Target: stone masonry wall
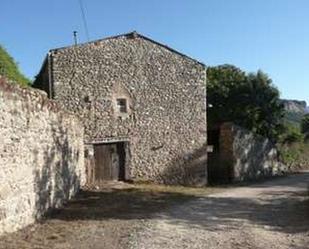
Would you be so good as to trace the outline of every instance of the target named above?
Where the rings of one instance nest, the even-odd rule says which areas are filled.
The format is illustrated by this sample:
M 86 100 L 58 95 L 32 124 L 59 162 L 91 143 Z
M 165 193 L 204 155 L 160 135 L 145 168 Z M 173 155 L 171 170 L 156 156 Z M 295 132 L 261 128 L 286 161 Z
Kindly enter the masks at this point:
M 47 98 L 46 94 L 40 91 L 6 83 L 0 78 L 0 162 L 0 234 L 14 231 L 27 225 L 39 218 L 49 209 L 53 207 L 58 207 L 65 201 L 71 198 L 78 189 L 80 184 L 84 182 L 83 155 L 83 128 L 79 121 L 71 115 L 65 113 L 52 101 Z
M 105 138 L 122 139 L 129 141 L 130 159 L 126 174 L 131 180 L 141 180 L 172 184 L 193 184 L 206 182 L 206 92 L 205 87 L 206 79 L 205 66 L 191 59 L 136 33 L 111 38 L 71 47 L 52 50 L 50 56 L 55 100 L 67 109 L 77 114 L 83 121 L 85 129 L 85 143 L 102 142 Z M 116 98 L 127 98 L 129 105 L 128 114 L 120 117 L 117 113 L 116 106 Z M 36 82 L 37 86 L 46 85 L 46 82 Z
M 269 139 L 256 135 L 245 129 L 231 123 L 225 123 L 220 126 L 219 147 L 216 158 L 209 162 L 209 166 L 212 170 L 213 178 L 218 178 L 214 180 L 221 182 L 227 182 L 234 181 L 232 182 L 252 180 L 264 177 L 279 175 L 287 171 L 287 169 L 279 160 L 278 152 L 274 144 Z

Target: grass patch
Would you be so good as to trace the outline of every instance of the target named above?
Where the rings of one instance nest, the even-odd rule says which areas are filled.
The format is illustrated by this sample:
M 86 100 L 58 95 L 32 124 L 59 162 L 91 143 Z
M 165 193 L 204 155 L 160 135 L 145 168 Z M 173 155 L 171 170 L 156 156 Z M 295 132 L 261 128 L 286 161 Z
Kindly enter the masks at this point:
M 132 185 L 132 188 L 143 192 L 162 193 L 180 194 L 184 195 L 197 196 L 204 196 L 218 192 L 223 189 L 222 188 L 214 187 L 188 187 L 175 185 L 163 185 L 148 183 L 136 183 Z

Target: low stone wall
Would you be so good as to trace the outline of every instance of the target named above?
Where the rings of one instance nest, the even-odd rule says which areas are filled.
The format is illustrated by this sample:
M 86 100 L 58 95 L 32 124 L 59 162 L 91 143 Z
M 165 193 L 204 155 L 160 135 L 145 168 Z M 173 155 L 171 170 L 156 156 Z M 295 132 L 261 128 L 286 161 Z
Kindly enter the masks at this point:
M 43 92 L 6 83 L 4 79 L 0 78 L 0 162 L 0 234 L 7 232 L 12 232 L 33 222 L 51 208 L 58 207 L 73 196 L 84 181 L 83 138 L 83 128 L 79 121 L 72 116 L 61 111 L 55 103 L 49 100 Z
M 231 123 L 225 123 L 220 126 L 217 137 L 218 141 L 217 145 L 213 153 L 210 153 L 208 162 L 210 182 L 234 182 L 252 180 L 264 177 L 268 177 L 282 174 L 287 171 L 287 167 L 280 162 L 278 152 L 274 144 L 270 140 L 260 136 L 258 136 L 247 130 Z

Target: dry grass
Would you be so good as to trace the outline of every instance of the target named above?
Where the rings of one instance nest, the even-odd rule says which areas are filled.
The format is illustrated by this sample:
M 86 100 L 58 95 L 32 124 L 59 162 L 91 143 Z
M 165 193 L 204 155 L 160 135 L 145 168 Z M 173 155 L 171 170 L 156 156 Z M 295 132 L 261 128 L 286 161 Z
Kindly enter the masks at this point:
M 222 191 L 222 188 L 218 187 L 189 187 L 181 186 L 167 185 L 163 185 L 147 183 L 137 183 L 132 185 L 132 188 L 135 189 L 146 192 L 161 193 L 170 193 L 186 195 L 199 197 L 200 196 L 204 196 L 215 193 L 219 191 Z

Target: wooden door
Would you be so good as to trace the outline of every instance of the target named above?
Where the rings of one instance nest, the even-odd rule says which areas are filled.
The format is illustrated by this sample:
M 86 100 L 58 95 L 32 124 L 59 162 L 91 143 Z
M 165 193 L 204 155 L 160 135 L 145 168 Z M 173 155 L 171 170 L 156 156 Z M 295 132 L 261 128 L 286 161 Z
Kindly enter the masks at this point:
M 119 170 L 119 161 L 117 152 L 117 148 L 116 144 L 98 144 L 94 146 L 95 168 L 94 177 L 96 182 L 103 181 L 114 180 L 118 180 Z

